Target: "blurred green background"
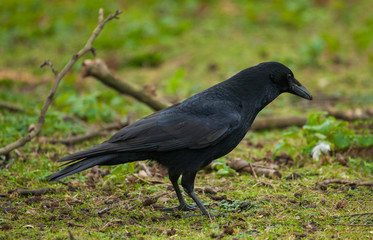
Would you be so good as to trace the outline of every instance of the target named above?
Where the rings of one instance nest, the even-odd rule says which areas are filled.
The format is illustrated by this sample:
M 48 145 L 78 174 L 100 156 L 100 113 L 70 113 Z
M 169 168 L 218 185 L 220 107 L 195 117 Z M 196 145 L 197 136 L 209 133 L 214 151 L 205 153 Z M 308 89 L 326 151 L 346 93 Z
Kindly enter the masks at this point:
M 238 1 L 198 1 L 192 0 L 182 1 L 23 1 L 1 1 L 0 6 L 0 100 L 25 108 L 28 113 L 15 115 L 2 111 L 0 121 L 3 129 L 0 144 L 7 143 L 24 134 L 30 123 L 34 122 L 52 81 L 50 70 L 37 67 L 45 60 L 50 59 L 58 70 L 82 47 L 96 25 L 98 9 L 103 6 L 106 14 L 119 9 L 124 11 L 119 20 L 109 22 L 94 44 L 99 58 L 104 59 L 113 72 L 126 81 L 156 89 L 158 97 L 166 101 L 176 102 L 228 78 L 240 70 L 264 61 L 279 61 L 289 66 L 299 81 L 309 88 L 315 98 L 315 103 L 300 102 L 290 95 L 282 96 L 261 114 L 301 114 L 325 108 L 324 99 L 335 98 L 343 100 L 332 103 L 336 109 L 354 108 L 373 104 L 372 72 L 373 62 L 373 17 L 367 10 L 373 6 L 371 1 L 314 0 Z M 136 119 L 152 112 L 147 107 L 115 92 L 93 79 L 83 79 L 79 76 L 81 59 L 66 77 L 58 90 L 55 102 L 47 117 L 47 122 L 42 134 L 52 135 L 59 131 L 58 135 L 84 132 L 82 126 L 62 122 L 65 112 L 88 122 L 110 122 L 123 117 L 130 112 L 135 112 Z

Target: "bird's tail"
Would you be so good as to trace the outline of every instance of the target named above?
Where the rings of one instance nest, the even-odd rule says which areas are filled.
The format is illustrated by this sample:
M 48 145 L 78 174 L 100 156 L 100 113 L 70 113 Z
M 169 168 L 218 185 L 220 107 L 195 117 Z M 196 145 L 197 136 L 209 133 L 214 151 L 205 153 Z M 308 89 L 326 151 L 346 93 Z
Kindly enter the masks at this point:
M 79 172 L 97 165 L 106 165 L 105 163 L 109 162 L 114 159 L 117 158 L 117 154 L 108 154 L 106 155 L 102 155 L 90 157 L 79 160 L 73 160 L 66 164 L 70 164 L 63 169 L 47 177 L 48 178 L 50 182 L 59 180 L 71 175 Z

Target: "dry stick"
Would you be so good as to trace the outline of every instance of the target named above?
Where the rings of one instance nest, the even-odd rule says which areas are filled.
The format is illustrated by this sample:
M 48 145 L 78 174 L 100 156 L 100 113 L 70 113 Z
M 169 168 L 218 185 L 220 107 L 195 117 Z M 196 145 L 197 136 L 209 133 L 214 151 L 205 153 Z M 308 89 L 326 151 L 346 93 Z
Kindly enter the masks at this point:
M 82 141 L 84 141 L 95 137 L 107 135 L 107 132 L 113 130 L 120 129 L 128 125 L 128 121 L 123 121 L 119 123 L 113 123 L 103 127 L 98 130 L 94 130 L 83 135 L 79 135 L 71 138 L 63 139 L 46 139 L 46 141 L 52 144 L 59 143 L 61 143 L 67 145 L 72 145 Z
M 105 207 L 105 208 L 97 212 L 98 215 L 100 215 L 109 211 L 111 209 L 107 207 Z
M 270 129 L 278 129 L 285 128 L 291 126 L 303 126 L 307 121 L 307 116 L 301 117 L 303 116 L 259 116 L 253 123 L 250 129 L 254 131 L 258 131 Z
M 109 227 L 110 226 L 117 223 L 121 223 L 125 221 L 118 219 L 114 219 L 112 220 L 111 220 L 104 225 L 99 229 L 99 231 L 103 231 Z
M 43 195 L 49 193 L 54 193 L 55 191 L 55 189 L 46 188 L 38 189 L 26 189 L 18 188 L 18 189 L 10 191 L 9 192 L 9 193 L 13 193 L 15 192 L 19 194 L 24 196 L 33 195 L 38 196 Z
M 259 165 L 252 163 L 250 163 L 242 159 L 236 158 L 234 158 L 229 160 L 226 164 L 228 166 L 236 171 L 248 172 L 254 175 L 255 172 L 256 176 L 261 175 L 259 176 L 263 175 L 270 178 L 278 179 L 282 177 L 281 173 L 278 170 L 264 166 Z
M 331 225 L 335 225 L 350 226 L 373 226 L 373 224 L 354 224 L 340 223 L 334 223 Z
M 152 176 L 152 174 L 148 166 L 143 162 L 137 162 L 138 167 L 139 166 L 145 171 L 148 176 Z
M 122 12 L 118 10 L 112 15 L 110 15 L 105 19 L 103 21 L 103 9 L 100 9 L 99 14 L 99 22 L 97 26 L 92 33 L 89 39 L 85 45 L 77 54 L 73 55 L 71 59 L 59 73 L 54 69 L 52 64 L 48 60 L 41 65 L 42 67 L 47 65 L 50 66 L 55 76 L 52 88 L 40 112 L 37 125 L 24 137 L 0 149 L 0 155 L 8 155 L 11 151 L 24 145 L 32 139 L 39 134 L 45 121 L 45 116 L 47 111 L 53 100 L 54 95 L 60 82 L 67 73 L 79 58 L 80 58 L 88 52 L 96 53 L 95 52 L 92 46 L 93 41 L 95 40 L 107 22 L 117 17 Z
M 73 235 L 70 230 L 68 230 L 69 238 L 71 240 L 75 240 L 74 236 Z
M 252 172 L 255 179 L 257 179 L 257 176 L 255 171 L 252 165 L 252 163 L 249 163 L 250 168 Z
M 18 112 L 25 113 L 26 111 L 16 106 L 9 104 L 5 102 L 1 101 L 0 104 L 0 109 L 5 109 L 12 112 Z
M 262 116 L 264 117 L 259 116 L 253 124 L 250 130 L 255 130 L 257 131 L 276 128 L 285 128 L 291 126 L 298 126 L 300 127 L 306 124 L 308 117 L 306 116 Z M 338 119 L 343 120 L 349 121 L 362 120 L 369 120 L 373 118 L 373 108 L 367 108 L 365 109 L 359 109 L 343 111 L 339 111 L 332 109 L 326 109 L 329 116 L 333 116 Z
M 94 60 L 85 60 L 82 64 L 82 73 L 83 77 L 92 76 L 96 78 L 106 85 L 110 87 L 123 94 L 131 96 L 137 100 L 144 103 L 154 110 L 157 111 L 165 108 L 169 105 L 164 104 L 154 97 L 150 95 L 145 93 L 143 89 L 132 85 L 112 75 L 108 68 L 104 62 L 104 61 L 100 59 Z
M 143 182 L 148 184 L 152 184 L 152 183 L 138 176 L 136 175 L 138 174 L 134 174 L 132 175 L 141 181 L 143 181 Z
M 333 218 L 344 218 L 349 217 L 362 216 L 369 215 L 373 215 L 373 212 L 371 212 L 367 213 L 353 214 L 349 215 L 337 216 L 333 216 Z
M 83 126 L 87 128 L 89 127 L 89 124 L 86 122 L 80 119 L 79 118 L 72 115 L 64 114 L 64 118 L 63 116 L 64 121 L 72 121 Z
M 127 119 L 128 120 L 117 123 L 112 123 L 97 130 L 92 131 L 86 134 L 76 136 L 71 138 L 65 139 L 48 139 L 44 140 L 52 144 L 61 143 L 67 145 L 71 145 L 100 136 L 104 136 L 108 135 L 111 130 L 117 130 L 129 125 L 133 122 L 133 120 L 131 114 L 128 114 Z M 81 124 L 88 125 L 81 121 L 82 120 L 77 119 L 74 118 L 73 120 Z M 72 115 L 67 117 L 72 118 Z
M 373 181 L 353 181 L 347 180 L 335 179 L 331 179 L 329 180 L 325 180 L 319 183 L 321 185 L 327 185 L 335 183 L 336 184 L 354 185 L 357 186 L 373 186 Z
M 70 221 L 69 221 L 66 223 L 70 226 L 80 227 L 84 227 L 84 225 L 74 223 Z

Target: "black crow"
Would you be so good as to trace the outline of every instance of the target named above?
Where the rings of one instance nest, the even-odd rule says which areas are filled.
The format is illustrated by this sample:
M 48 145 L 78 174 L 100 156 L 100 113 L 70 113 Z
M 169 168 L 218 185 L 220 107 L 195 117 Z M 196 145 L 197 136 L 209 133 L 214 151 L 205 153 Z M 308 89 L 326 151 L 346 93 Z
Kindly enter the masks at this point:
M 209 217 L 213 216 L 205 207 L 194 192 L 194 181 L 197 172 L 214 160 L 227 154 L 233 150 L 245 136 L 258 113 L 268 104 L 282 93 L 286 92 L 291 93 L 311 101 L 312 96 L 294 77 L 292 71 L 281 63 L 273 62 L 265 62 L 242 71 L 227 80 L 205 90 L 191 97 L 180 103 L 145 117 L 122 129 L 105 142 L 91 148 L 61 158 L 59 162 L 68 161 L 65 168 L 49 176 L 49 181 L 55 181 L 97 165 L 113 165 L 148 159 L 156 161 L 168 169 L 169 176 L 180 204 L 176 209 L 183 210 L 192 210 L 197 208 L 186 203 L 181 193 L 178 183 L 178 178 L 182 175 L 181 184 L 185 191 L 194 201 L 203 214 Z

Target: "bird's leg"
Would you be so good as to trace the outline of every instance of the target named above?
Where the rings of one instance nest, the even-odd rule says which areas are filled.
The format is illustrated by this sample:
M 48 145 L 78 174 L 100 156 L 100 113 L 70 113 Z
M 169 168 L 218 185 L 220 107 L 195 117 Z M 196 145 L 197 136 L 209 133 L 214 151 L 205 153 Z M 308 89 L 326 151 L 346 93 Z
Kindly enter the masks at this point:
M 210 213 L 199 199 L 195 193 L 194 192 L 194 182 L 196 174 L 196 172 L 190 172 L 186 173 L 183 173 L 182 179 L 181 183 L 186 193 L 192 198 L 204 215 L 205 215 L 210 218 L 216 217 L 216 215 Z M 188 217 L 188 216 L 189 215 L 185 216 Z
M 195 210 L 197 206 L 193 205 L 188 205 L 185 201 L 183 197 L 178 184 L 178 180 L 181 174 L 179 173 L 174 173 L 174 172 L 170 170 L 169 173 L 169 178 L 173 186 L 180 204 L 179 206 L 175 207 L 167 208 L 163 208 L 162 211 L 171 211 L 175 210 L 188 211 Z

